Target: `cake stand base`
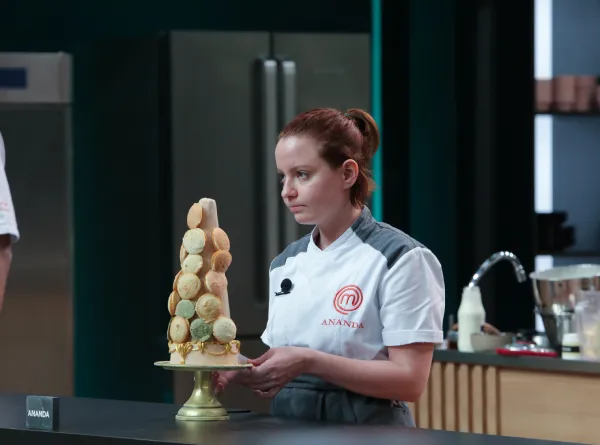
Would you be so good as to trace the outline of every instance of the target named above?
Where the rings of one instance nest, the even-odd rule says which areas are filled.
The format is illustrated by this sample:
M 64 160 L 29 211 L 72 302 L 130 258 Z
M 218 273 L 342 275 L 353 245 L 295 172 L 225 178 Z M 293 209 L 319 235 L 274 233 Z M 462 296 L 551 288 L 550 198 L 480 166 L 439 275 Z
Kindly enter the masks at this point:
M 229 416 L 225 408 L 221 405 L 214 392 L 214 388 L 212 380 L 212 371 L 221 371 L 242 370 L 253 366 L 250 364 L 244 364 L 224 366 L 201 366 L 172 364 L 168 361 L 155 362 L 155 365 L 171 370 L 194 372 L 194 385 L 191 396 L 187 401 L 179 410 L 175 418 L 180 421 L 205 421 L 228 420 Z

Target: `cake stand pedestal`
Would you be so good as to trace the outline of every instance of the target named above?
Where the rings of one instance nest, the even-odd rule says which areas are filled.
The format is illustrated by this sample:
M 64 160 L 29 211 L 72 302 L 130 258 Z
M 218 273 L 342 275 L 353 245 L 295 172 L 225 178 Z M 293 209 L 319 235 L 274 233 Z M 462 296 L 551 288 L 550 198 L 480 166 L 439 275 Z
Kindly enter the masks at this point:
M 187 401 L 179 410 L 176 416 L 176 420 L 185 421 L 205 421 L 228 420 L 229 416 L 226 410 L 218 400 L 214 392 L 214 388 L 212 380 L 212 371 L 236 371 L 251 368 L 252 364 L 245 364 L 222 366 L 200 366 L 181 364 L 174 364 L 167 361 L 158 361 L 155 365 L 169 370 L 194 372 L 194 387 L 191 396 Z

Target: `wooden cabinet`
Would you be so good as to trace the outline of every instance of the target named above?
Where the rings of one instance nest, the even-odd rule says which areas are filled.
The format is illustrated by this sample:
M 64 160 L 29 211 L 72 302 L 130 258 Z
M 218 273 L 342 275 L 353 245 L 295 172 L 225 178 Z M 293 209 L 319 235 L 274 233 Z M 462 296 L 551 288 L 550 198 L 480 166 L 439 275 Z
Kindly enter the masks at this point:
M 600 445 L 600 375 L 569 373 L 531 369 L 504 368 L 497 366 L 434 361 L 428 386 L 418 402 L 411 406 L 418 427 L 443 430 L 562 441 Z

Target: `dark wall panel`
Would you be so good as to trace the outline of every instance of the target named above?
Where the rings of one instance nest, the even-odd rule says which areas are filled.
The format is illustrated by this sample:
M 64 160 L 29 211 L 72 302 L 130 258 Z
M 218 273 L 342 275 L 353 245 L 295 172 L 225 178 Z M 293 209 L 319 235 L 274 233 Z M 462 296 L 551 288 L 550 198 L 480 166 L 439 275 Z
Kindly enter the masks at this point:
M 459 153 L 458 174 L 458 254 L 458 278 L 461 285 L 466 285 L 477 268 L 490 254 L 502 250 L 510 250 L 519 257 L 527 272 L 533 271 L 535 255 L 533 107 L 533 0 L 522 1 L 518 5 L 485 0 L 461 15 L 457 34 L 462 51 L 459 56 L 457 94 L 460 99 L 457 116 Z M 533 297 L 530 283 L 518 284 L 511 267 L 506 263 L 498 265 L 481 280 L 482 293 L 488 321 L 507 331 L 534 328 Z

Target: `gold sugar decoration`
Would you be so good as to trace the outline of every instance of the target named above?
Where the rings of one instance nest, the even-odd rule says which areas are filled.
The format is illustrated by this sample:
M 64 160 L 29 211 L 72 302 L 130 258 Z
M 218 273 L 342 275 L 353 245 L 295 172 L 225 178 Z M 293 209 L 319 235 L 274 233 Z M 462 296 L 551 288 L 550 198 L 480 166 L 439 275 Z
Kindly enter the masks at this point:
M 239 340 L 234 340 L 222 346 L 223 346 L 223 350 L 219 352 L 215 352 L 207 350 L 207 345 L 212 344 L 219 344 L 212 342 L 189 342 L 178 344 L 169 343 L 169 352 L 178 352 L 182 358 L 181 364 L 185 364 L 186 357 L 191 352 L 196 350 L 214 356 L 221 356 L 227 354 L 241 353 L 241 344 Z M 173 345 L 175 346 L 173 350 Z M 235 349 L 232 347 L 235 346 Z
M 181 364 L 185 364 L 185 361 L 187 356 L 193 349 L 193 344 L 189 342 L 188 342 L 181 344 L 177 344 L 175 348 L 176 352 L 180 354 L 181 358 Z

